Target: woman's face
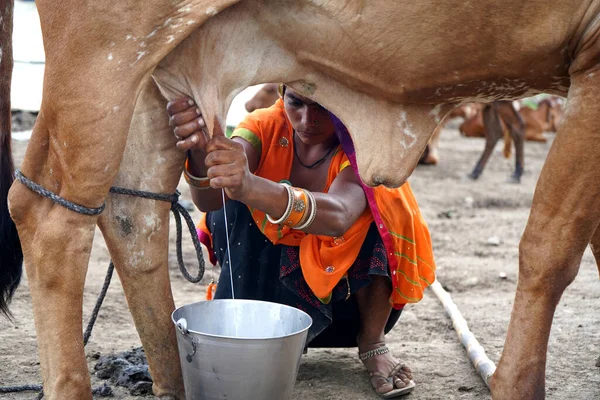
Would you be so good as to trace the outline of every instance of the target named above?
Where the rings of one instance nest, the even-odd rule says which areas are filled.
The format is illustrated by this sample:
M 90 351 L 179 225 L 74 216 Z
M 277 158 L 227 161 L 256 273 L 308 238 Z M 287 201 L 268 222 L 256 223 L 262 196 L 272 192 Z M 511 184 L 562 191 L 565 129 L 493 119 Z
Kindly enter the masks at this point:
M 286 113 L 297 135 L 304 144 L 318 144 L 330 139 L 335 133 L 333 122 L 328 111 L 317 103 L 295 92 L 289 88 L 286 88 L 283 100 Z

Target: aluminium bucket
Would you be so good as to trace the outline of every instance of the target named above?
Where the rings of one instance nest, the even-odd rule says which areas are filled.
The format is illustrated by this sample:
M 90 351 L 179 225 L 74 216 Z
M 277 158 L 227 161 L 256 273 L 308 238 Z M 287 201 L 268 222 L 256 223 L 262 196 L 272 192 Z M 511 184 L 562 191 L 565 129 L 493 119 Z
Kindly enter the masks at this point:
M 308 314 L 296 308 L 269 302 L 249 300 L 212 300 L 183 306 L 173 312 L 172 319 L 177 329 L 177 338 L 186 396 L 186 400 L 287 400 L 291 397 L 307 335 L 312 320 Z

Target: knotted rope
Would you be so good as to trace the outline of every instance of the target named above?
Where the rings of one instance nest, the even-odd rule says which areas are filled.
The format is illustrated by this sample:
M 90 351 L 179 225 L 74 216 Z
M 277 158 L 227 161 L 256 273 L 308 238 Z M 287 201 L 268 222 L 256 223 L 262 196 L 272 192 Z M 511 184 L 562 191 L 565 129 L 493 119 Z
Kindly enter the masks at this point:
M 176 250 L 179 269 L 184 277 L 191 283 L 199 283 L 203 277 L 205 270 L 205 265 L 201 247 L 192 218 L 189 213 L 179 202 L 180 191 L 177 191 L 173 194 L 163 194 L 117 187 L 111 187 L 109 193 L 134 196 L 159 201 L 171 202 L 171 212 L 175 217 L 177 237 L 176 242 Z M 89 208 L 69 201 L 44 188 L 40 185 L 28 179 L 17 169 L 14 177 L 35 193 L 39 194 L 72 211 L 87 215 L 98 215 L 104 210 L 106 203 L 97 208 Z M 182 246 L 182 230 L 181 215 L 186 222 L 195 248 L 199 266 L 198 275 L 195 277 L 191 276 L 184 264 Z M 99 312 L 110 284 L 114 270 L 114 265 L 111 259 L 104 282 L 83 337 L 84 346 L 87 345 Z M 42 385 L 27 384 L 19 386 L 6 386 L 0 387 L 0 393 L 6 393 L 30 391 L 39 391 L 38 400 L 43 398 Z M 111 391 L 105 384 L 91 391 L 95 394 L 111 396 Z

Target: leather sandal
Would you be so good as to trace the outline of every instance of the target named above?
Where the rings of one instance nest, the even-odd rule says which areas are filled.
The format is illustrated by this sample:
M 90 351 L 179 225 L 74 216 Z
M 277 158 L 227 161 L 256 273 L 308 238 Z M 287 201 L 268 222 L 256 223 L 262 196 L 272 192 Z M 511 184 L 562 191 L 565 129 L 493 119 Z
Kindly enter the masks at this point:
M 396 374 L 406 365 L 400 362 L 399 361 L 388 375 L 378 371 L 370 372 L 370 378 L 371 384 L 375 390 L 376 393 L 382 398 L 387 399 L 396 398 L 408 394 L 415 388 L 416 384 L 411 380 L 406 386 L 398 388 L 397 384 L 399 380 L 401 384 L 404 382 L 396 377 Z M 359 353 L 359 360 L 364 361 L 375 356 L 388 353 L 389 349 L 386 345 L 373 349 L 363 353 Z M 377 390 L 387 382 L 393 387 L 390 391 L 382 393 Z

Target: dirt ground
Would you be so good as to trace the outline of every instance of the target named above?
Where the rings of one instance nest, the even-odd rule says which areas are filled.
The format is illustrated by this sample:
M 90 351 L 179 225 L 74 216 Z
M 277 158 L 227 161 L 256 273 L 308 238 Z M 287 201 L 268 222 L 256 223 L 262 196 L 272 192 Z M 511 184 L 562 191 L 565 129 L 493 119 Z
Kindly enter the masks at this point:
M 483 150 L 483 139 L 461 139 L 456 130 L 448 129 L 441 136 L 441 162 L 436 166 L 418 168 L 410 180 L 430 228 L 438 267 L 439 281 L 447 287 L 473 332 L 494 362 L 499 361 L 513 302 L 518 270 L 518 242 L 526 223 L 535 185 L 550 144 L 526 143 L 526 173 L 520 186 L 504 182 L 513 169 L 513 162 L 502 158 L 499 144 L 482 177 L 476 183 L 465 178 Z M 422 302 L 407 307 L 396 327 L 387 337 L 388 344 L 395 355 L 404 359 L 413 369 L 417 388 L 406 398 L 413 400 L 440 399 L 489 399 L 489 391 L 471 365 L 435 295 L 428 290 Z M 588 249 L 583 259 L 578 277 L 565 293 L 556 313 L 549 348 L 547 376 L 547 398 L 552 399 L 600 399 L 600 369 L 594 364 L 600 353 L 600 285 L 593 257 Z M 341 400 L 376 399 L 355 349 L 311 349 L 303 359 L 294 393 L 294 399 L 319 400 Z M 17 292 L 11 307 L 15 317 L 14 325 L 4 319 L 0 323 L 0 386 L 40 382 L 35 333 L 27 281 L 25 280 Z M 117 278 L 109 291 L 86 352 L 86 354 L 119 352 L 140 345 Z M 84 322 L 88 319 L 102 284 L 109 260 L 108 253 L 98 230 L 92 253 L 84 297 Z M 171 220 L 171 275 L 175 301 L 178 306 L 202 300 L 212 272 L 209 268 L 201 285 L 193 285 L 184 280 L 177 269 L 174 242 L 174 221 Z M 27 142 L 13 142 L 16 164 L 22 160 Z M 192 241 L 185 237 L 184 253 L 190 266 L 194 258 Z M 133 399 L 126 391 L 114 387 L 116 399 Z M 30 399 L 36 397 L 31 393 L 7 395 L 3 398 Z M 487 244 L 490 237 L 498 237 L 500 245 Z M 188 197 L 186 185 L 182 182 L 179 189 Z M 93 386 L 99 386 L 99 378 L 92 376 Z M 89 360 L 90 371 L 93 371 L 93 360 Z M 507 279 L 498 277 L 503 271 Z

